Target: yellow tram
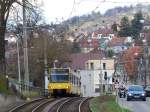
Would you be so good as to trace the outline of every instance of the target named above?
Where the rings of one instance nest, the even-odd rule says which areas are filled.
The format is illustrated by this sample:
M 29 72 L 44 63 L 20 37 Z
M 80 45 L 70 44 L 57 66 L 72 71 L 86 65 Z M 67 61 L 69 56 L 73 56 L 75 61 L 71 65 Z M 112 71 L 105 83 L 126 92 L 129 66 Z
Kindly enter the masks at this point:
M 49 79 L 48 90 L 50 95 L 54 96 L 59 95 L 57 96 L 72 95 L 80 95 L 80 78 L 79 74 L 78 74 L 75 72 L 71 71 L 71 69 L 69 68 L 50 68 L 49 71 Z

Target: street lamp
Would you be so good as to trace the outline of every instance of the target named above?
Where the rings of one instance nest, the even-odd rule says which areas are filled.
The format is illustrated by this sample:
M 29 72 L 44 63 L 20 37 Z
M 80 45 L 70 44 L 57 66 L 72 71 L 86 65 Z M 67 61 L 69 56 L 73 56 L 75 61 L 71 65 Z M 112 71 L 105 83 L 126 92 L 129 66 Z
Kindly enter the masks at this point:
M 54 59 L 53 66 L 55 69 L 56 67 L 56 63 L 58 62 L 57 58 L 55 61 Z
M 4 76 L 6 77 L 6 88 L 8 91 L 9 86 L 8 88 L 9 84 L 8 75 Z

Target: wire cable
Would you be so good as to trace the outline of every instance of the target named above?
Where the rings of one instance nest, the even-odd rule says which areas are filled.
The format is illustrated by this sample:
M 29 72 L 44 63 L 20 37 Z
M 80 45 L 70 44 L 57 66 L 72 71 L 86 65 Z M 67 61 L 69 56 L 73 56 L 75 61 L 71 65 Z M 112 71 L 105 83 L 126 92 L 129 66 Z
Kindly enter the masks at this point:
M 139 0 L 135 1 L 117 1 L 109 0 L 105 0 L 105 2 L 114 3 L 127 3 L 131 4 L 132 3 L 133 4 L 134 3 L 138 4 L 136 3 L 142 3 L 140 4 L 145 3 L 143 4 L 147 3 L 150 3 L 150 1 L 142 1 L 140 2 Z
M 70 13 L 68 17 L 69 19 L 73 13 L 73 12 L 75 8 L 76 0 L 74 0 L 73 3 L 73 5 Z

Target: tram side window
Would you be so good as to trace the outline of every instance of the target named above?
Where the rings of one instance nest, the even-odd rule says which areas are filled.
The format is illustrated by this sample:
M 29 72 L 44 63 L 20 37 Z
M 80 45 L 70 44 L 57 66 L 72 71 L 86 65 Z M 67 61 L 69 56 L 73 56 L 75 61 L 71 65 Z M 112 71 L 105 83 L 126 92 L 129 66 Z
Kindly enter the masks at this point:
M 75 77 L 75 84 L 77 84 L 77 77 Z
M 72 82 L 74 85 L 74 76 L 72 76 Z
M 69 81 L 72 82 L 72 76 L 73 75 L 69 76 Z

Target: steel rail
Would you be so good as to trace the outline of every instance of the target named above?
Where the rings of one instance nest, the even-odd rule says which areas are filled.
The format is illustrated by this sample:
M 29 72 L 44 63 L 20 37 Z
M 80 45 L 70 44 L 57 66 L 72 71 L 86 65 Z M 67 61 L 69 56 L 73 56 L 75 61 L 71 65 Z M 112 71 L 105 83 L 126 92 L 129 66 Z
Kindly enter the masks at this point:
M 84 98 L 79 105 L 79 112 L 81 112 L 81 107 L 84 102 L 90 98 Z
M 57 99 L 53 99 L 46 101 L 42 103 L 33 109 L 32 112 L 36 112 L 37 111 L 45 105 L 56 100 Z
M 73 99 L 74 98 L 70 99 L 67 99 L 58 107 L 56 112 L 59 112 L 60 110 L 63 106 L 63 105 Z
M 15 112 L 19 109 L 23 108 L 23 107 L 31 104 L 36 102 L 44 100 L 46 98 L 39 98 L 34 100 L 33 100 L 29 102 L 27 102 L 15 107 L 8 111 L 9 112 Z

